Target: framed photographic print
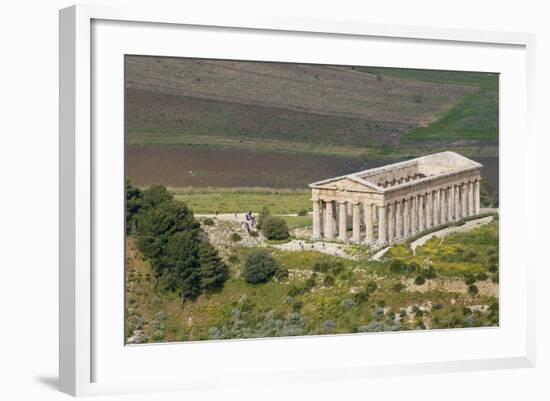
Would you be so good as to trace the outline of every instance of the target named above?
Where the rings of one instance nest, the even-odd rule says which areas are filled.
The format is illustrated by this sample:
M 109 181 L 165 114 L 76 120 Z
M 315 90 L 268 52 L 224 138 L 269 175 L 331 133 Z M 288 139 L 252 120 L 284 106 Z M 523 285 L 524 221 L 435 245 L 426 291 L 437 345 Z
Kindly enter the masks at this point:
M 285 19 L 227 21 L 140 9 L 76 6 L 60 11 L 61 235 L 60 291 L 60 389 L 74 395 L 195 388 L 244 384 L 247 379 L 267 383 L 429 372 L 532 366 L 534 359 L 532 256 L 528 251 L 536 214 L 528 190 L 534 179 L 533 134 L 531 130 L 534 42 L 532 35 Z

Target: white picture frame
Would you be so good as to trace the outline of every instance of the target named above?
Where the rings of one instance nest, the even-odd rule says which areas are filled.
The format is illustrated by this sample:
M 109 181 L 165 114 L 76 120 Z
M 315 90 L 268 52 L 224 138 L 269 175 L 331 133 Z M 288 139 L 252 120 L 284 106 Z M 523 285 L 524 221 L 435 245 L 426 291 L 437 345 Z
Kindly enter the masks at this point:
M 102 84 L 113 83 L 116 92 L 120 71 L 110 76 L 105 71 L 129 49 L 142 54 L 174 55 L 176 44 L 160 40 L 190 29 L 208 45 L 209 37 L 245 41 L 248 35 L 261 35 L 262 40 L 273 45 L 288 39 L 304 45 L 322 39 L 329 50 L 338 48 L 330 41 L 338 40 L 343 55 L 349 53 L 348 42 L 372 44 L 373 54 L 384 54 L 375 46 L 397 46 L 401 40 L 427 54 L 435 48 L 452 61 L 442 62 L 435 68 L 463 69 L 476 63 L 481 68 L 500 62 L 506 77 L 501 97 L 517 92 L 517 99 L 501 99 L 501 169 L 503 187 L 501 194 L 501 234 L 511 227 L 521 232 L 504 235 L 502 241 L 523 241 L 529 247 L 529 241 L 520 234 L 526 230 L 535 231 L 536 209 L 520 191 L 523 186 L 535 187 L 535 134 L 532 126 L 534 107 L 534 34 L 493 32 L 390 25 L 375 25 L 364 22 L 300 20 L 289 18 L 262 18 L 231 20 L 205 15 L 186 15 L 185 10 L 166 10 L 151 8 L 114 8 L 107 6 L 78 5 L 61 10 L 60 15 L 60 390 L 74 396 L 127 392 L 209 388 L 215 386 L 243 385 L 250 378 L 264 383 L 350 378 L 359 379 L 376 376 L 529 367 L 535 364 L 534 278 L 535 258 L 528 254 L 517 269 L 501 269 L 501 295 L 506 299 L 520 300 L 515 307 L 503 310 L 502 324 L 498 329 L 396 333 L 252 340 L 125 347 L 119 332 L 108 322 L 118 322 L 123 308 L 113 308 L 113 313 L 106 313 L 105 301 L 119 287 L 121 271 L 111 278 L 96 270 L 107 258 L 120 267 L 120 253 L 100 251 L 103 236 L 122 237 L 123 230 L 105 231 L 104 218 L 119 218 L 120 194 L 109 191 L 124 181 L 117 181 L 121 172 L 114 173 L 112 181 L 103 180 L 107 171 L 120 166 L 120 136 L 116 136 L 106 152 L 109 139 L 94 138 L 94 131 L 107 122 L 120 134 L 120 99 L 112 95 L 112 117 L 103 112 Z M 150 366 L 164 360 L 171 367 L 182 353 L 199 365 L 184 376 L 147 373 L 148 380 L 137 378 L 130 368 L 139 364 Z M 370 360 L 360 360 L 361 353 L 351 351 L 390 344 L 394 347 L 403 341 L 403 334 L 419 347 L 434 347 L 433 356 L 428 349 L 423 360 L 417 352 L 391 359 L 369 352 Z M 258 60 L 313 61 L 323 63 L 338 59 L 336 52 L 315 58 L 314 48 L 308 58 L 297 60 L 304 47 L 285 44 L 287 55 L 257 55 Z M 204 55 L 221 58 L 236 57 L 251 58 L 260 48 L 243 42 L 241 47 L 223 51 L 213 46 Z M 450 56 L 461 51 L 479 53 L 479 61 L 472 56 L 461 65 Z M 200 359 L 211 359 L 222 355 L 219 370 L 200 365 Z M 431 65 L 427 57 L 402 66 L 426 68 Z M 276 357 L 285 353 L 296 356 L 291 369 L 285 369 L 285 359 Z M 511 250 L 502 247 L 501 259 L 519 260 Z M 457 339 L 455 354 L 438 351 Z M 483 61 L 487 48 L 496 49 L 493 60 Z M 143 30 L 149 30 L 140 43 L 126 46 L 126 41 L 138 41 Z M 479 348 L 466 350 L 459 344 L 479 343 Z M 229 358 L 242 359 L 233 366 L 222 363 Z M 112 216 L 103 205 L 116 204 Z M 233 371 L 248 375 L 240 383 Z M 510 135 L 513 130 L 522 130 L 521 139 Z M 389 57 L 379 66 L 395 66 Z M 509 166 L 511 153 L 515 155 L 517 166 Z M 321 348 L 327 352 L 321 360 L 316 355 Z M 511 188 L 506 182 L 517 182 L 518 188 Z M 122 363 L 131 374 L 122 374 Z M 155 51 L 155 43 L 164 45 Z

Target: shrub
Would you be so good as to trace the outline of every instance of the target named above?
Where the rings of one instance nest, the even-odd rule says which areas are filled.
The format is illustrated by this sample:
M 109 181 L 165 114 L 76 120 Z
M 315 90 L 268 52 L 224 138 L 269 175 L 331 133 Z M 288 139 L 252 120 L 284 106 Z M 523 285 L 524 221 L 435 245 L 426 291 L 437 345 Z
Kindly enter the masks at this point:
M 475 276 L 471 275 L 466 275 L 464 278 L 466 285 L 470 285 L 474 284 L 476 280 Z
M 334 321 L 330 319 L 326 320 L 325 320 L 323 324 L 324 331 L 327 333 L 333 333 L 336 327 L 336 325 Z
M 440 303 L 436 303 L 432 305 L 432 309 L 435 310 L 439 310 L 443 308 L 443 305 Z
M 381 319 L 384 315 L 384 310 L 383 308 L 379 306 L 375 306 L 373 309 L 372 315 L 373 319 L 377 320 Z
M 233 264 L 237 264 L 239 261 L 239 259 L 237 255 L 233 254 L 231 254 L 228 258 L 228 262 Z
M 288 227 L 285 220 L 281 217 L 277 217 L 269 216 L 262 222 L 261 230 L 263 234 L 267 239 L 272 240 L 279 240 L 288 239 L 289 235 Z
M 392 260 L 392 261 L 389 268 L 392 273 L 400 273 L 404 271 L 405 271 L 406 267 L 405 263 L 400 260 L 396 259 L 394 260 Z
M 255 238 L 259 236 L 259 235 L 258 231 L 254 230 L 250 230 L 249 233 L 250 236 Z
M 334 277 L 331 275 L 326 275 L 323 280 L 323 285 L 328 287 L 334 285 L 335 281 Z
M 498 274 L 494 274 L 491 279 L 493 283 L 498 284 L 499 282 L 499 278 Z
M 292 308 L 294 312 L 299 312 L 303 306 L 303 302 L 301 301 L 296 301 L 292 304 Z
M 373 281 L 369 281 L 366 286 L 366 290 L 370 293 L 371 293 L 375 292 L 378 288 L 378 287 L 377 283 Z
M 354 304 L 354 303 L 352 299 L 346 298 L 341 301 L 341 304 L 342 308 L 346 310 L 352 308 Z
M 437 275 L 434 268 L 431 266 L 430 266 L 422 272 L 423 276 L 427 279 L 434 279 L 438 276 Z
M 209 226 L 213 226 L 215 223 L 213 219 L 211 218 L 206 218 L 203 222 L 203 224 Z
M 393 291 L 398 293 L 403 291 L 406 287 L 404 284 L 400 283 L 396 283 L 392 288 Z
M 307 216 L 308 212 L 308 210 L 306 209 L 302 209 L 296 214 L 299 216 Z
M 230 240 L 234 242 L 238 242 L 242 240 L 241 236 L 237 233 L 235 232 L 231 234 L 230 239 Z
M 488 271 L 492 273 L 493 273 L 497 272 L 498 268 L 496 264 L 492 264 L 488 267 Z
M 422 103 L 423 101 L 423 95 L 421 94 L 414 94 L 413 97 L 413 101 L 416 103 Z
M 420 267 L 419 266 L 416 262 L 412 262 L 407 266 L 407 270 L 410 272 L 415 272 L 419 271 Z
M 318 274 L 314 273 L 306 280 L 304 289 L 306 290 L 304 291 L 308 291 L 313 288 L 314 288 L 317 282 L 317 275 Z
M 426 281 L 426 280 L 423 275 L 419 275 L 415 277 L 414 282 L 415 285 L 423 285 Z
M 297 286 L 293 286 L 289 289 L 288 293 L 288 297 L 292 297 L 291 298 L 295 297 L 304 293 L 304 288 L 302 287 Z
M 259 229 L 261 229 L 265 220 L 270 216 L 270 211 L 268 207 L 267 206 L 263 206 L 261 210 L 258 218 L 258 222 L 256 223 L 256 227 Z
M 274 275 L 278 268 L 278 264 L 266 250 L 258 250 L 248 255 L 245 261 L 242 273 L 246 282 L 253 284 L 267 282 Z
M 275 278 L 279 281 L 283 281 L 289 278 L 289 270 L 286 268 L 278 267 L 275 273 Z
M 480 273 L 476 276 L 476 277 L 478 281 L 483 281 L 487 279 L 488 277 L 488 275 L 486 273 L 482 272 Z
M 356 304 L 360 304 L 365 303 L 368 301 L 369 297 L 369 293 L 366 291 L 361 291 L 359 292 L 354 294 L 353 299 Z
M 478 294 L 479 291 L 477 286 L 473 284 L 468 287 L 468 292 L 470 295 L 474 295 Z

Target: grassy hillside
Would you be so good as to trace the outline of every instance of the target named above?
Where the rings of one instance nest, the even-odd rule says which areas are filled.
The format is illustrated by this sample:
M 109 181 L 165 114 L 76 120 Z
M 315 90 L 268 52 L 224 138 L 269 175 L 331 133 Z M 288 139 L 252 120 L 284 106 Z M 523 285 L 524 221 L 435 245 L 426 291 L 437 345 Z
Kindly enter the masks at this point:
M 341 146 L 361 148 L 398 145 L 401 137 L 415 129 L 435 122 L 462 100 L 480 93 L 482 79 L 463 73 L 446 72 L 431 79 L 423 79 L 432 73 L 403 72 L 397 73 L 385 69 L 373 70 L 346 67 L 293 64 L 128 56 L 126 60 L 126 120 L 127 140 L 129 144 L 187 144 L 190 136 L 210 138 L 213 144 L 221 138 L 239 141 L 253 140 L 258 143 L 274 141 L 313 145 L 322 147 Z
M 427 126 L 415 128 L 404 135 L 404 139 L 413 140 L 484 140 L 489 139 L 498 140 L 498 105 L 499 101 L 498 94 L 499 79 L 498 74 L 482 73 L 404 69 L 374 68 L 364 68 L 360 70 L 370 74 L 436 83 L 471 86 L 477 88 L 475 92 L 468 94 L 438 119 Z
M 232 275 L 220 293 L 202 295 L 194 302 L 182 303 L 177 294 L 156 290 L 149 263 L 141 257 L 130 237 L 127 242 L 128 273 L 127 280 L 127 336 L 135 330 L 142 330 L 148 342 L 179 341 L 316 334 L 348 333 L 370 331 L 485 326 L 498 324 L 498 220 L 489 225 L 470 232 L 452 235 L 439 245 L 440 240 L 429 242 L 418 250 L 418 258 L 411 259 L 405 246 L 392 248 L 385 260 L 378 262 L 331 257 L 317 252 L 290 252 L 272 249 L 271 253 L 280 266 L 289 270 L 288 278 L 274 279 L 267 283 L 254 285 L 246 283 L 239 274 L 246 256 L 255 249 L 233 245 L 226 254 Z M 426 278 L 424 283 L 414 283 L 419 274 Z M 473 282 L 477 291 L 469 290 Z

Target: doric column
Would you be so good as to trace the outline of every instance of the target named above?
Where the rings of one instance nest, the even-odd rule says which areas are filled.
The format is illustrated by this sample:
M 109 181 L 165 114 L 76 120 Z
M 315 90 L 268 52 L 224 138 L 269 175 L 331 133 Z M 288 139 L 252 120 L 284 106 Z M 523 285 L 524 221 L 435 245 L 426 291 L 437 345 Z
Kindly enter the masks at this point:
M 397 238 L 401 238 L 402 236 L 403 222 L 403 204 L 402 200 L 398 200 L 396 203 L 395 216 L 396 214 L 396 220 L 395 237 Z
M 447 221 L 447 202 L 446 189 L 441 189 L 440 192 L 440 224 L 445 224 Z
M 424 195 L 418 195 L 418 230 L 419 232 L 424 231 L 425 227 L 425 199 Z
M 455 211 L 454 214 L 454 219 L 455 221 L 460 220 L 461 216 L 461 206 L 460 191 L 461 187 L 460 184 L 456 184 L 454 188 L 454 194 L 455 192 L 454 201 L 454 207 Z
M 476 215 L 480 214 L 480 181 L 481 180 L 477 179 L 474 184 L 474 214 Z
M 467 196 L 468 198 L 467 191 L 467 183 L 462 183 L 461 186 L 461 217 L 463 218 L 468 216 L 467 201 Z
M 360 208 L 359 203 L 353 203 L 353 210 L 352 208 L 353 218 L 352 237 L 353 241 L 358 243 L 360 240 Z
M 340 201 L 339 204 L 339 217 L 338 215 L 339 224 L 338 239 L 344 241 L 347 239 L 347 211 L 346 202 L 344 201 Z
M 380 244 L 384 244 L 387 242 L 387 238 L 386 215 L 386 209 L 385 205 L 381 205 L 383 206 L 378 207 L 378 243 Z
M 313 229 L 312 238 L 316 240 L 320 238 L 321 234 L 321 217 L 320 213 L 319 200 L 313 200 Z
M 373 224 L 378 222 L 378 215 L 379 211 L 378 210 L 378 206 L 373 204 L 372 206 L 372 210 Z
M 332 203 L 331 201 L 333 211 L 332 215 L 333 233 L 334 237 L 336 235 L 338 227 L 337 216 L 337 203 L 338 202 L 334 201 Z
M 366 202 L 364 204 L 365 233 L 365 243 L 370 244 L 373 242 L 373 210 L 375 206 Z
M 440 212 L 441 214 L 440 205 L 440 190 L 438 189 L 434 191 L 433 202 L 433 226 L 437 226 L 441 224 L 440 221 Z
M 425 212 L 426 218 L 426 229 L 428 229 L 432 227 L 433 217 L 433 210 L 432 212 L 433 206 L 432 194 L 431 191 L 426 194 L 426 200 L 425 204 L 426 208 Z
M 473 216 L 475 214 L 474 209 L 474 184 L 471 180 L 468 184 L 468 214 L 469 216 Z
M 333 211 L 333 201 L 328 201 L 327 203 L 326 201 L 325 212 L 324 237 L 330 240 L 334 239 L 334 234 Z
M 453 221 L 453 211 L 454 213 L 453 207 L 454 189 L 451 185 L 451 187 L 447 188 L 447 220 L 448 222 Z
M 418 225 L 417 226 L 418 218 L 418 197 L 416 194 L 412 199 L 411 211 L 410 215 L 411 223 L 411 235 L 412 235 L 416 234 Z
M 411 227 L 410 221 L 411 223 L 410 214 L 410 199 L 404 199 L 403 202 L 403 217 L 404 221 L 403 228 L 403 237 L 406 238 L 410 236 L 410 225 Z
M 395 236 L 395 220 L 394 205 L 395 204 L 391 203 L 388 206 L 388 243 L 392 243 Z

